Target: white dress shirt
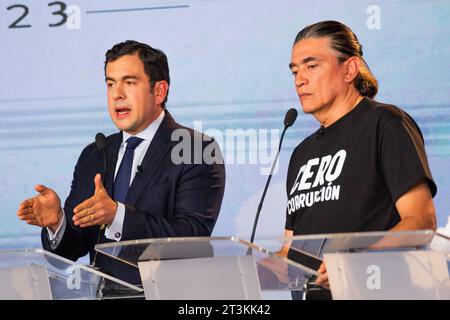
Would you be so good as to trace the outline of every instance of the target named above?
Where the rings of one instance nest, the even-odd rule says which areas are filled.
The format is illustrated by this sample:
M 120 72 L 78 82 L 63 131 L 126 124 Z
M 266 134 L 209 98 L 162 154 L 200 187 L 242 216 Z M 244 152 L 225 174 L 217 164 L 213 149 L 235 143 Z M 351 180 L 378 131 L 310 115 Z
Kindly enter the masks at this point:
M 135 148 L 134 153 L 132 169 L 130 180 L 130 186 L 135 176 L 138 167 L 141 163 L 155 134 L 164 118 L 165 112 L 163 110 L 155 121 L 153 121 L 146 129 L 135 135 L 135 136 L 144 140 Z M 105 237 L 112 240 L 120 241 L 122 234 L 123 225 L 125 216 L 125 205 L 117 201 L 118 205 L 115 217 L 110 226 L 105 228 Z M 64 210 L 63 211 L 63 218 L 55 233 L 53 233 L 48 227 L 47 229 L 51 246 L 54 250 L 60 243 L 66 227 L 66 222 Z M 121 145 L 119 149 L 118 157 L 116 165 L 114 177 L 116 176 L 125 152 L 126 146 L 126 141 L 131 135 L 123 131 L 123 137 Z

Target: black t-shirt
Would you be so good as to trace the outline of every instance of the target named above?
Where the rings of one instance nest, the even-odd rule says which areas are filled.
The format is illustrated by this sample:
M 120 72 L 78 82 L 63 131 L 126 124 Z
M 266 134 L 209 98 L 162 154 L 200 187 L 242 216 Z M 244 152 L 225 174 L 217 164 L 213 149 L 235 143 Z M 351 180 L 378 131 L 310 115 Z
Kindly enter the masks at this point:
M 430 171 L 424 147 L 423 137 L 417 125 L 411 117 L 400 109 L 392 105 L 382 104 L 368 98 L 363 98 L 355 108 L 328 128 L 322 128 L 307 138 L 296 147 L 291 157 L 287 179 L 287 192 L 288 200 L 286 214 L 286 230 L 293 230 L 294 235 L 327 233 L 389 230 L 401 220 L 394 204 L 403 194 L 422 181 L 427 181 L 433 197 L 437 190 Z

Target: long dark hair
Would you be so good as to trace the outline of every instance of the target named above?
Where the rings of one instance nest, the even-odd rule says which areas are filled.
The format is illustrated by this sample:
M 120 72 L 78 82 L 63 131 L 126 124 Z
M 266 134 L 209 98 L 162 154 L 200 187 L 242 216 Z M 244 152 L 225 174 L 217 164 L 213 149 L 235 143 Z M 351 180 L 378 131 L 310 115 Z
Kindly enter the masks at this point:
M 320 38 L 325 37 L 329 39 L 331 47 L 338 53 L 337 57 L 340 64 L 352 56 L 356 56 L 360 58 L 362 62 L 358 74 L 355 79 L 354 85 L 361 95 L 372 98 L 378 93 L 378 82 L 365 61 L 363 57 L 362 47 L 357 37 L 349 27 L 337 21 L 322 21 L 306 27 L 298 33 L 295 39 L 294 46 L 298 41 L 309 38 Z

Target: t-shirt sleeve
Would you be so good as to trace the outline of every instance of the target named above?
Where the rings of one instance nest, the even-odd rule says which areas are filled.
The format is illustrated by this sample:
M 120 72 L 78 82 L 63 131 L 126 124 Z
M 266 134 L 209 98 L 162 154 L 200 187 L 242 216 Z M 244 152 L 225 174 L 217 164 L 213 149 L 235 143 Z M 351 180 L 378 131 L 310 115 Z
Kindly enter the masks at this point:
M 426 155 L 424 144 L 420 131 L 413 121 L 413 120 L 406 117 L 397 116 L 388 120 L 381 129 L 379 144 L 380 152 L 380 158 L 383 174 L 394 202 L 416 185 L 422 182 L 427 182 L 433 198 L 438 190 L 433 180 Z

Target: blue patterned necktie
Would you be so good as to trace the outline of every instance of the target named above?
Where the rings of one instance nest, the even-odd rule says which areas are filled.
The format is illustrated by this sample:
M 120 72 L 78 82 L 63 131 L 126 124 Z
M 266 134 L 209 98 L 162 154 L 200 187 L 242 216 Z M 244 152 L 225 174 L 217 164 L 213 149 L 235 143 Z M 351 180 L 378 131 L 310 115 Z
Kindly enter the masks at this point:
M 114 182 L 114 200 L 124 204 L 126 198 L 130 184 L 131 173 L 134 155 L 134 151 L 137 146 L 144 140 L 137 137 L 131 137 L 127 139 L 126 149 Z

